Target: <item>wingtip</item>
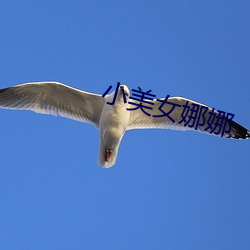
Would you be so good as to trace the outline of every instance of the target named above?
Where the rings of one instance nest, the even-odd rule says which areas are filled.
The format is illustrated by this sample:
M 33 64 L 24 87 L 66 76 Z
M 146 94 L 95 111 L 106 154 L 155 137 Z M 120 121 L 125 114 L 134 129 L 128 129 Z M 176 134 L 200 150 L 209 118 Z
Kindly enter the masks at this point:
M 250 131 L 245 128 L 239 124 L 233 121 L 231 121 L 231 130 L 229 136 L 229 138 L 238 139 L 249 139 L 250 137 Z
M 249 139 L 250 137 L 250 131 L 247 131 L 246 138 L 247 139 Z

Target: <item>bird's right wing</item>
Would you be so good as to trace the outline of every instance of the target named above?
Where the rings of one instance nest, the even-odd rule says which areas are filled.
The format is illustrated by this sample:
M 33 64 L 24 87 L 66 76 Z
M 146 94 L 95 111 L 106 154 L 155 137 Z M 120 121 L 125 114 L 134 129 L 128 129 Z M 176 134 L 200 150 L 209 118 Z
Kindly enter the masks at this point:
M 3 89 L 0 89 L 0 107 L 2 108 L 24 110 L 31 110 L 40 113 L 45 114 L 58 115 L 83 122 L 88 122 L 98 127 L 100 117 L 104 103 L 104 98 L 100 95 L 90 93 L 75 89 L 57 82 L 33 82 L 19 85 Z

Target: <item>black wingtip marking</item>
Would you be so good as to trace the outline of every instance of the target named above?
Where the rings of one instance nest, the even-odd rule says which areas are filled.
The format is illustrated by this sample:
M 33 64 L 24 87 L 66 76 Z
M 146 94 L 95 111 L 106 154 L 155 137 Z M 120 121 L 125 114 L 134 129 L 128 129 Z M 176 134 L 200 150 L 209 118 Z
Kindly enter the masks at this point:
M 239 124 L 233 121 L 231 121 L 231 126 L 230 137 L 236 139 L 246 139 L 250 137 L 250 131 L 249 131 L 245 128 Z

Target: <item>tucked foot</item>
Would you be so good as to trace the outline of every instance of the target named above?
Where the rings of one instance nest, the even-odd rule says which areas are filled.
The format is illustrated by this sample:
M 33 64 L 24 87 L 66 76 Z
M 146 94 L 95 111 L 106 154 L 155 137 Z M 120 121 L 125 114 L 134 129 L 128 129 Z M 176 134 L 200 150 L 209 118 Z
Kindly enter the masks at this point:
M 108 162 L 110 158 L 112 151 L 111 149 L 106 149 L 105 157 L 105 161 Z

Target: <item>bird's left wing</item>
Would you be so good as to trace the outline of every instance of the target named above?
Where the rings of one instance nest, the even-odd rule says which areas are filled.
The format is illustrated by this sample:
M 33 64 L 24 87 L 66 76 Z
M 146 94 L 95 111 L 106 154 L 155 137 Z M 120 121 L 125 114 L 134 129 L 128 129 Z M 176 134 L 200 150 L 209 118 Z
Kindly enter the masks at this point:
M 98 127 L 100 117 L 104 104 L 104 100 L 101 95 L 94 94 L 75 89 L 57 82 L 35 82 L 18 85 L 10 88 L 0 89 L 0 107 L 3 108 L 25 110 L 31 110 L 40 113 L 45 114 L 58 115 L 80 121 L 90 123 Z
M 136 129 L 147 129 L 156 128 L 178 130 L 196 130 L 204 133 L 216 135 L 220 136 L 223 134 L 223 137 L 230 138 L 240 138 L 245 139 L 250 137 L 250 133 L 247 129 L 235 122 L 225 118 L 221 118 L 218 124 L 221 123 L 221 127 L 216 124 L 217 118 L 221 116 L 218 112 L 207 106 L 202 104 L 185 98 L 179 97 L 173 97 L 166 99 L 168 100 L 164 104 L 165 98 L 159 99 L 153 101 L 154 106 L 146 105 L 152 107 L 152 110 L 144 109 L 150 116 L 146 115 L 140 108 L 135 109 L 135 106 L 140 105 L 140 102 L 132 100 L 129 109 L 133 109 L 135 110 L 130 110 L 130 119 L 129 124 L 127 130 Z M 192 119 L 194 117 L 194 113 L 191 112 L 195 105 L 198 110 L 196 118 Z M 211 113 L 215 113 L 215 120 L 211 114 Z M 223 133 L 223 127 L 224 128 L 224 132 L 229 131 L 231 132 L 227 133 Z M 184 106 L 186 106 L 186 110 L 184 113 Z

